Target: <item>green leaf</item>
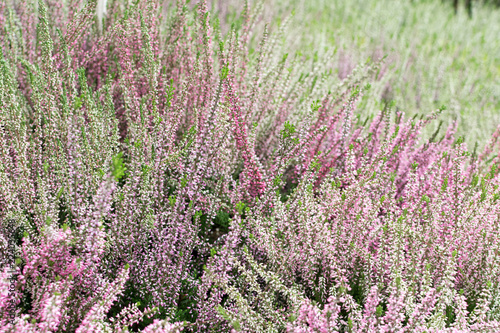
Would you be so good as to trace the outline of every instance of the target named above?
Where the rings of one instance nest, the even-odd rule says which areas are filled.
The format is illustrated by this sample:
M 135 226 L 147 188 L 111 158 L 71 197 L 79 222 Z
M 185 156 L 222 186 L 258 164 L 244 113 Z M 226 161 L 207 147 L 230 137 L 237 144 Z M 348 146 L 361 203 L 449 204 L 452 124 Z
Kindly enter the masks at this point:
M 235 320 L 231 323 L 233 327 L 236 331 L 240 331 L 241 329 L 240 323 L 236 320 Z
M 236 208 L 240 215 L 243 215 L 245 208 L 245 203 L 241 202 L 239 202 L 236 204 Z
M 296 129 L 295 126 L 288 121 L 286 121 L 284 125 L 284 129 L 280 131 L 280 133 L 283 139 L 285 139 L 289 138 L 294 134 L 296 133 Z
M 188 182 L 187 176 L 185 174 L 181 180 L 181 188 L 185 188 L 187 186 Z
M 359 95 L 360 91 L 359 86 L 357 85 L 351 95 L 351 99 L 355 98 Z
M 62 185 L 58 192 L 56 196 L 56 199 L 59 199 L 61 196 L 63 192 L 64 188 Z
M 176 196 L 172 195 L 170 195 L 168 199 L 171 206 L 173 207 L 175 205 L 176 201 Z
M 395 281 L 397 286 L 399 287 L 401 284 L 401 277 L 397 276 Z
M 124 176 L 127 169 L 124 165 L 123 158 L 122 159 L 123 154 L 124 153 L 120 152 L 115 156 L 113 157 L 112 162 L 112 173 L 115 178 L 116 181 L 118 181 Z
M 477 185 L 479 182 L 479 176 L 476 174 L 474 174 L 471 182 L 471 187 L 473 187 L 477 186 Z
M 400 127 L 398 126 L 400 125 L 396 126 L 395 131 L 392 136 L 392 138 L 394 138 L 398 135 Z M 396 147 L 398 147 L 397 145 Z
M 391 173 L 390 176 L 390 181 L 393 182 L 395 181 L 396 177 L 396 173 Z
M 446 189 L 448 185 L 448 177 L 446 177 L 443 182 L 441 189 L 441 190 L 443 193 Z
M 225 66 L 221 69 L 220 78 L 221 80 L 225 80 L 228 76 L 229 70 L 227 66 Z
M 79 96 L 81 97 L 75 97 L 75 99 L 73 103 L 73 106 L 75 110 L 79 110 L 81 107 L 83 103 L 82 102 L 82 96 L 84 95 Z
M 321 106 L 321 101 L 319 100 L 315 100 L 317 101 L 313 101 L 312 105 L 311 103 L 311 108 L 313 112 L 317 112 Z

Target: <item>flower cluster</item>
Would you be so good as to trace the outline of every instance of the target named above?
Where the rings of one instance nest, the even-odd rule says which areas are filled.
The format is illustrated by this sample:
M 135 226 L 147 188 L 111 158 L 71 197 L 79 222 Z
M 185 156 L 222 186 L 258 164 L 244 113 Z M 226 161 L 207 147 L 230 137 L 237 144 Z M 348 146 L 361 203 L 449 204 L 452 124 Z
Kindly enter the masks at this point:
M 41 1 L 3 2 L 0 6 L 0 72 L 0 221 L 16 221 L 20 233 L 0 233 L 0 248 L 13 244 L 16 271 L 2 255 L 0 281 L 0 332 L 209 332 L 400 332 L 493 332 L 500 329 L 500 175 L 499 127 L 482 153 L 469 153 L 461 137 L 455 138 L 456 123 L 452 123 L 440 139 L 435 135 L 422 143 L 420 134 L 445 108 L 408 120 L 401 111 L 392 122 L 390 107 L 362 123 L 357 103 L 370 86 L 382 62 L 362 63 L 341 81 L 326 68 L 332 55 L 305 61 L 301 55 L 287 56 L 280 45 L 288 22 L 272 33 L 266 26 L 259 45 L 254 42 L 262 7 L 251 10 L 246 2 L 239 21 L 224 35 L 217 19 L 212 18 L 205 0 L 194 6 L 181 0 L 174 7 L 154 1 Z

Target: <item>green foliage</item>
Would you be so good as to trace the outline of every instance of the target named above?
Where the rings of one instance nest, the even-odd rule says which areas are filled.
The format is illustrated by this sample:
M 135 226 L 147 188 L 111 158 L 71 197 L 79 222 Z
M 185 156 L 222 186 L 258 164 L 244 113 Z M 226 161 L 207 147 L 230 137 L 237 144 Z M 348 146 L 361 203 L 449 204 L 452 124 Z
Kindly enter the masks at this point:
M 114 177 L 116 181 L 118 181 L 124 176 L 127 169 L 124 165 L 123 158 L 123 154 L 124 153 L 120 152 L 112 158 L 112 174 Z
M 215 225 L 219 226 L 222 230 L 224 232 L 228 232 L 230 218 L 230 214 L 222 210 L 219 210 L 214 220 Z
M 281 137 L 285 140 L 291 138 L 296 132 L 296 130 L 295 125 L 292 124 L 288 121 L 287 120 L 284 124 L 284 129 L 280 131 Z M 298 138 L 294 138 L 293 137 L 292 142 L 296 143 L 300 142 Z
M 441 190 L 442 192 L 446 191 L 448 184 L 448 177 L 445 177 L 445 178 L 441 187 Z
M 172 106 L 172 102 L 171 102 L 173 98 L 173 95 L 175 88 L 173 84 L 173 79 L 171 79 L 170 84 L 170 86 L 167 86 L 166 91 L 166 101 L 168 106 L 170 107 Z
M 176 202 L 176 198 L 175 195 L 170 195 L 168 199 L 170 204 L 173 207 L 174 206 Z
M 319 100 L 317 100 L 315 101 L 311 104 L 312 113 L 313 111 L 314 113 L 318 111 L 321 106 L 321 101 Z
M 188 183 L 188 179 L 187 175 L 184 175 L 181 179 L 180 183 L 181 187 L 181 188 L 185 188 L 186 187 Z
M 229 69 L 227 66 L 223 66 L 225 67 L 221 68 L 220 77 L 221 80 L 225 80 L 228 77 Z
M 241 202 L 238 202 L 236 205 L 236 209 L 240 215 L 243 215 L 244 212 L 246 207 L 245 203 Z
M 240 324 L 238 320 L 232 320 L 227 311 L 220 305 L 219 306 L 218 304 L 217 311 L 226 321 L 230 322 L 233 327 L 236 331 L 239 331 L 241 329 Z
M 317 172 L 321 169 L 322 166 L 320 162 L 319 157 L 316 157 L 311 163 L 311 168 Z M 318 156 L 322 153 L 320 152 L 319 151 Z
M 73 106 L 75 110 L 79 110 L 81 107 L 83 103 L 82 100 L 83 96 L 82 95 L 79 97 L 75 97 L 73 104 Z

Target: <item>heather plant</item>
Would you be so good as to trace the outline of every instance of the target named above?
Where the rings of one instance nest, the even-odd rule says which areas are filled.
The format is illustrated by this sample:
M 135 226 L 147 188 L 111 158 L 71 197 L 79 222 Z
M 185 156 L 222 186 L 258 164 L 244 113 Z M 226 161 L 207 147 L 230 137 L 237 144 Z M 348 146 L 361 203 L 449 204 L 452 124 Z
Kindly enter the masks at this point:
M 394 332 L 493 332 L 500 329 L 499 200 L 500 126 L 487 145 L 470 153 L 462 137 L 456 137 L 456 123 L 424 140 L 421 133 L 445 110 L 444 106 L 426 116 L 409 118 L 389 104 L 374 118 L 361 119 L 359 108 L 384 60 L 362 63 L 341 81 L 329 68 L 334 51 L 306 60 L 299 54 L 287 54 L 284 42 L 290 20 L 284 20 L 277 30 L 260 23 L 263 6 L 245 4 L 237 22 L 225 33 L 205 1 L 193 5 L 181 0 L 174 4 L 152 1 L 2 1 L 0 11 L 2 28 L 0 62 L 0 217 L 1 221 L 0 332 L 231 332 Z M 13 221 L 16 232 L 7 232 L 8 221 Z

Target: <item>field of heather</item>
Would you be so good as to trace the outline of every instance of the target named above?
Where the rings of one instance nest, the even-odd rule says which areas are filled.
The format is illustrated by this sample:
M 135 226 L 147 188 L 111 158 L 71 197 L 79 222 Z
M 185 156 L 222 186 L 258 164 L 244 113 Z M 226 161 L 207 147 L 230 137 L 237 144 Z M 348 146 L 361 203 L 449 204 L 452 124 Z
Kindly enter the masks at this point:
M 0 333 L 50 332 L 241 333 L 418 332 L 439 333 L 500 332 L 500 33 L 500 10 L 495 1 L 472 1 L 471 11 L 460 0 L 455 11 L 452 0 L 212 0 L 0 0 Z

